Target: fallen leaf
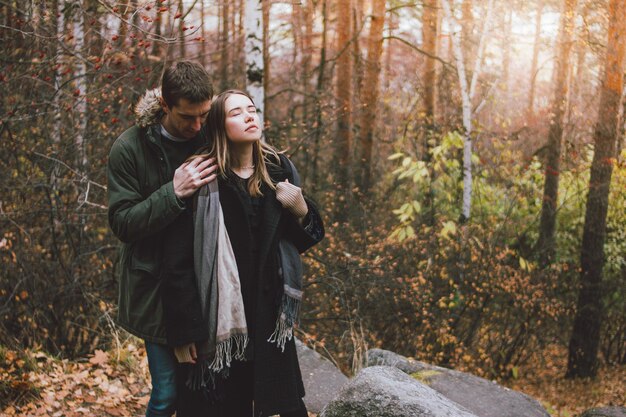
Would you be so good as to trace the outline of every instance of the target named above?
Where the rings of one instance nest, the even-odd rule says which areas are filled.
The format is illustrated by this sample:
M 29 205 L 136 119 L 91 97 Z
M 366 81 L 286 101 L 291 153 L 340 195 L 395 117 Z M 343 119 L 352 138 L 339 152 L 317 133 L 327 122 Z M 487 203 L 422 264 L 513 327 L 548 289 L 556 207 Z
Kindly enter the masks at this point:
M 94 356 L 88 361 L 93 365 L 100 365 L 105 364 L 108 362 L 109 358 L 107 353 L 101 350 L 98 349 L 94 352 Z
M 111 407 L 106 407 L 104 411 L 108 413 L 108 414 L 116 417 L 120 417 L 123 415 L 120 409 Z

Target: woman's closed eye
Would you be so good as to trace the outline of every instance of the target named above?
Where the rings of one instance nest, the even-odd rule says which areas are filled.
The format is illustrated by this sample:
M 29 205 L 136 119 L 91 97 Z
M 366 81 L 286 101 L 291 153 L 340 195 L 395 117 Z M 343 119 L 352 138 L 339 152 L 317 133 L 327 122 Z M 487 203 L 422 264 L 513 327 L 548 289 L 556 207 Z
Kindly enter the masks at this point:
M 228 114 L 232 117 L 236 117 L 241 115 L 245 112 L 240 108 L 236 108 L 231 110 Z M 256 114 L 257 110 L 255 106 L 251 106 L 247 108 L 246 109 L 246 113 L 249 114 Z

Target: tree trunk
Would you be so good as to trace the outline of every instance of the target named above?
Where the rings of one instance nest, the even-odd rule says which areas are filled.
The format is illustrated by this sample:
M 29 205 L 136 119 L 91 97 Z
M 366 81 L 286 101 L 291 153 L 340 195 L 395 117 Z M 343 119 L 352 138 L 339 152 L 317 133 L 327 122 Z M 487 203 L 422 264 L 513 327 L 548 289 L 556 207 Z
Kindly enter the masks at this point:
M 510 62 L 512 39 L 512 19 L 513 11 L 512 7 L 507 6 L 506 15 L 504 24 L 505 26 L 504 31 L 503 44 L 502 79 L 501 81 L 503 97 L 502 96 L 503 110 L 502 115 L 506 121 L 507 125 L 511 115 L 510 108 L 511 110 L 510 93 Z
M 125 0 L 123 6 L 122 4 L 121 10 L 119 14 L 120 22 L 118 33 L 118 45 L 124 45 L 128 32 L 128 25 L 129 27 L 128 18 L 128 13 L 130 6 L 130 0 Z
M 167 17 L 167 23 L 163 25 L 167 31 L 167 35 L 170 39 L 175 37 L 175 18 L 174 20 L 175 13 L 172 12 L 172 2 L 175 0 L 167 0 L 167 13 L 163 13 L 162 15 Z M 171 63 L 175 60 L 173 58 L 175 42 L 167 40 L 165 44 L 165 64 Z
M 535 22 L 535 34 L 533 48 L 533 54 L 530 75 L 531 77 L 526 115 L 527 119 L 531 119 L 534 114 L 534 107 L 535 93 L 536 79 L 538 68 L 538 57 L 541 45 L 541 28 L 544 5 L 545 5 L 544 0 L 539 0 L 539 7 L 537 11 Z
M 383 47 L 383 33 L 385 17 L 385 12 L 386 0 L 374 0 L 372 4 L 372 13 L 367 48 L 367 58 L 365 64 L 365 71 L 363 84 L 361 89 L 363 110 L 361 116 L 360 128 L 361 156 L 360 166 L 361 170 L 360 186 L 363 193 L 367 193 L 371 186 L 372 159 L 374 139 L 374 134 L 377 118 L 377 107 L 379 95 L 379 81 L 381 69 L 381 59 Z
M 312 95 L 311 86 L 311 74 L 312 52 L 313 24 L 315 16 L 315 9 L 312 0 L 306 0 L 305 4 L 301 6 L 300 16 L 304 30 L 301 36 L 301 42 L 302 46 L 301 55 L 301 73 L 300 84 L 303 94 L 301 121 L 302 130 L 300 131 L 300 135 L 306 138 L 310 138 L 312 133 L 313 123 L 311 108 L 311 99 Z M 311 166 L 311 159 L 312 153 L 309 147 L 307 152 L 304 152 L 302 156 L 303 163 L 302 164 L 301 175 L 303 182 L 307 180 Z M 309 143 L 306 143 L 307 148 Z
M 472 70 L 471 59 L 475 57 L 477 51 L 476 38 L 474 33 L 476 24 L 473 11 L 473 0 L 463 0 L 461 7 L 462 21 L 461 19 L 462 33 L 461 37 L 462 41 L 462 47 L 465 59 L 465 68 L 470 71 Z M 466 75 L 471 78 L 471 72 Z
M 609 191 L 619 132 L 620 101 L 622 96 L 626 37 L 626 5 L 623 0 L 611 0 L 609 6 L 609 27 L 604 77 L 601 92 L 598 118 L 594 134 L 595 148 L 592 162 L 581 251 L 581 284 L 572 334 L 569 346 L 567 377 L 591 377 L 597 374 L 597 357 L 600 335 L 603 319 L 603 307 L 602 275 L 604 260 L 604 250 Z
M 53 105 L 54 113 L 51 136 L 54 150 L 56 152 L 60 151 L 62 122 L 62 116 L 64 113 L 61 108 L 61 97 L 62 95 L 60 91 L 62 82 L 62 74 L 63 70 L 62 65 L 64 64 L 63 55 L 64 57 L 63 41 L 65 34 L 65 14 L 63 10 L 63 4 L 62 0 L 55 0 L 56 26 L 56 35 L 59 40 L 55 58 L 56 64 L 56 68 L 54 71 L 54 84 L 55 92 L 53 96 Z M 56 165 L 55 172 L 58 171 L 58 165 Z
M 59 40 L 56 47 L 55 64 L 53 71 L 53 82 L 54 92 L 52 100 L 53 116 L 51 134 L 51 147 L 53 152 L 53 156 L 58 157 L 62 147 L 61 143 L 63 120 L 63 115 L 61 98 L 62 94 L 60 90 L 63 80 L 62 76 L 64 60 L 63 61 L 64 51 L 62 44 L 65 34 L 65 14 L 63 10 L 63 2 L 60 0 L 54 0 L 53 7 L 54 19 L 56 26 L 56 35 Z M 55 161 L 50 176 L 51 195 L 56 197 L 59 185 L 57 180 L 60 176 L 60 166 L 59 162 Z M 57 198 L 51 198 L 53 216 L 57 216 Z
M 359 104 L 364 104 L 362 100 L 361 91 L 361 87 L 364 79 L 365 65 L 363 57 L 360 32 L 364 23 L 364 7 L 363 0 L 353 0 L 352 21 L 351 52 L 353 61 L 352 72 L 353 73 L 352 94 L 353 107 L 359 108 Z M 358 119 L 354 121 L 353 130 L 356 131 L 360 131 L 360 120 Z
M 309 118 L 309 98 L 311 91 L 311 83 L 310 83 L 312 55 L 313 51 L 312 46 L 313 33 L 314 11 L 315 13 L 313 2 L 312 0 L 306 0 L 305 11 L 302 15 L 304 26 L 304 32 L 302 40 L 302 84 L 302 89 L 304 93 L 303 114 L 303 122 L 306 127 L 306 132 L 309 132 L 311 125 Z
M 558 195 L 563 127 L 568 94 L 568 80 L 570 56 L 576 11 L 577 0 L 565 0 L 563 11 L 561 16 L 557 58 L 555 69 L 556 73 L 554 98 L 552 105 L 552 118 L 548 138 L 544 188 L 540 226 L 540 233 L 537 244 L 537 252 L 539 256 L 539 261 L 542 266 L 550 264 L 554 259 L 556 251 L 555 235 L 556 223 L 556 213 L 558 202 Z
M 270 62 L 271 58 L 269 52 L 269 35 L 270 8 L 271 2 L 267 0 L 262 2 L 262 51 L 263 73 L 263 95 L 264 99 L 263 108 L 267 114 L 268 108 L 267 98 L 269 95 L 271 72 L 270 74 L 271 64 Z M 269 122 L 269 116 L 265 118 Z
M 438 18 L 438 0 L 425 0 L 422 19 L 423 23 L 422 29 L 423 49 L 426 54 L 433 56 L 437 56 Z M 424 93 L 424 102 L 423 102 L 426 124 L 431 127 L 435 122 L 437 88 L 436 90 L 436 60 L 426 57 L 422 74 Z
M 304 41 L 305 20 L 304 13 L 304 3 L 292 5 L 292 12 L 290 18 L 291 33 L 293 38 L 293 45 L 289 67 L 294 76 L 294 81 L 297 80 L 306 80 L 306 73 L 304 69 L 304 61 L 306 55 Z M 306 85 L 302 83 L 302 89 L 297 90 L 297 82 L 291 85 L 293 85 L 288 94 L 288 102 L 298 104 L 290 109 L 289 119 L 290 121 L 287 133 L 289 138 L 296 138 L 301 137 L 306 133 L 306 129 L 303 129 L 304 123 L 304 113 L 307 98 L 305 90 Z
M 426 57 L 425 58 L 422 75 L 424 94 L 423 110 L 424 112 L 424 130 L 423 134 L 424 142 L 424 160 L 429 168 L 430 178 L 425 203 L 426 214 L 425 221 L 430 225 L 434 225 L 434 190 L 432 186 L 434 179 L 434 170 L 431 166 L 431 150 L 434 144 L 433 142 L 436 129 L 436 121 L 437 90 L 436 86 L 437 82 L 436 60 Z M 438 0 L 425 0 L 423 6 L 422 27 L 423 49 L 425 53 L 431 56 L 437 56 L 437 45 L 439 14 L 438 12 L 439 4 Z
M 348 198 L 350 197 L 350 155 L 352 148 L 352 97 L 351 92 L 353 70 L 349 44 L 351 35 L 351 17 L 352 13 L 351 0 L 344 0 L 337 4 L 337 49 L 340 54 L 337 61 L 337 75 L 336 82 L 338 131 L 335 146 L 335 167 L 337 175 L 334 184 L 339 193 L 337 201 L 337 214 L 340 219 L 345 219 Z
M 85 141 L 85 134 L 86 130 L 88 113 L 87 106 L 87 91 L 86 74 L 87 70 L 85 60 L 83 54 L 85 50 L 85 38 L 84 11 L 79 7 L 75 7 L 73 19 L 73 31 L 75 43 L 75 58 L 76 62 L 74 75 L 75 79 L 75 89 L 74 94 L 76 97 L 75 111 L 73 113 L 74 117 L 78 118 L 75 125 L 76 129 L 75 138 L 76 161 L 79 171 L 82 173 L 87 166 L 87 155 Z
M 207 36 L 205 24 L 206 24 L 205 19 L 205 0 L 200 0 L 200 17 L 201 25 L 200 32 L 202 40 L 200 50 L 200 63 L 202 67 L 206 68 L 207 58 Z
M 231 36 L 232 40 L 231 45 L 231 50 L 235 51 L 231 57 L 232 66 L 231 73 L 235 75 L 235 79 L 231 79 L 232 86 L 237 86 L 246 85 L 247 81 L 246 74 L 246 70 L 245 45 L 246 41 L 245 36 L 245 11 L 246 5 L 245 0 L 238 0 L 232 3 Z M 267 6 L 270 2 L 267 1 L 263 2 L 263 7 Z
M 574 80 L 585 80 L 587 75 L 586 72 L 586 61 L 587 43 L 585 39 L 585 33 L 580 33 L 577 37 L 575 52 L 576 56 L 576 68 Z M 581 82 L 574 82 L 572 86 L 570 105 L 574 105 L 579 109 L 583 109 L 586 107 L 582 100 L 583 86 Z M 588 3 L 584 5 L 581 11 L 581 21 L 586 22 L 588 18 L 589 10 L 592 5 Z M 582 32 L 589 32 L 586 27 Z
M 382 81 L 383 89 L 386 90 L 389 88 L 391 81 L 392 77 L 390 75 L 392 72 L 393 58 L 395 50 L 390 46 L 386 49 L 386 53 L 384 57 L 384 69 L 382 76 Z M 391 13 L 387 18 L 387 37 L 394 36 L 394 32 L 398 27 L 398 17 L 396 13 Z
M 230 48 L 229 45 L 230 34 L 229 25 L 230 16 L 229 9 L 229 0 L 222 0 L 222 20 L 221 18 L 222 30 L 220 36 L 220 72 L 219 70 L 220 78 L 220 91 L 223 91 L 230 87 L 229 66 L 229 60 L 230 62 L 229 53 Z M 248 6 L 246 3 L 246 11 L 248 11 Z M 262 105 L 262 103 L 254 103 L 258 105 Z M 247 12 L 246 14 L 246 22 L 248 17 Z
M 311 185 L 313 191 L 316 191 L 319 184 L 319 166 L 318 166 L 323 124 L 323 103 L 322 98 L 324 90 L 326 86 L 325 79 L 325 72 L 327 48 L 327 33 L 328 23 L 327 0 L 322 0 L 322 37 L 320 51 L 320 62 L 318 67 L 315 100 L 315 130 L 313 151 L 312 164 L 312 178 Z
M 263 0 L 246 0 L 245 25 L 246 41 L 245 45 L 246 57 L 246 68 L 247 82 L 246 87 L 256 106 L 262 125 L 264 117 L 264 96 L 263 81 L 264 75 L 263 14 Z
M 155 57 L 163 58 L 163 51 L 164 53 L 162 34 L 163 21 L 164 13 L 157 13 L 154 23 L 155 25 L 155 34 L 154 39 L 152 46 L 151 55 Z
M 180 59 L 185 59 L 186 55 L 185 31 L 185 25 L 183 15 L 184 17 L 184 7 L 183 0 L 178 0 L 178 14 L 182 15 L 178 20 L 178 36 Z
M 472 166 L 471 162 L 472 150 L 473 118 L 472 101 L 476 92 L 479 76 L 481 72 L 483 54 L 486 48 L 486 44 L 490 28 L 494 0 L 490 0 L 487 6 L 487 10 L 479 43 L 476 54 L 474 67 L 471 79 L 471 83 L 468 84 L 464 60 L 463 51 L 461 47 L 461 38 L 457 30 L 457 23 L 452 12 L 449 0 L 442 0 L 443 8 L 450 26 L 453 32 L 450 39 L 456 65 L 462 100 L 462 115 L 464 132 L 463 165 L 463 193 L 461 223 L 469 220 L 471 212 L 472 180 Z

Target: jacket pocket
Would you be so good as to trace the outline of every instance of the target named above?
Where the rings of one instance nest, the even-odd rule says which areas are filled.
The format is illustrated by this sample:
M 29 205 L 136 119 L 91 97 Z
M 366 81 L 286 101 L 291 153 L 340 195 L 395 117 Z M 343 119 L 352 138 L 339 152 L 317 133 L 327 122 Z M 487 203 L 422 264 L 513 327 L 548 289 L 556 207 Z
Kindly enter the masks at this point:
M 160 262 L 159 245 L 158 243 L 160 240 L 153 237 L 147 239 L 143 239 L 133 244 L 130 253 L 130 261 L 129 266 L 131 270 L 143 271 L 147 273 L 152 277 L 157 278 L 159 277 Z

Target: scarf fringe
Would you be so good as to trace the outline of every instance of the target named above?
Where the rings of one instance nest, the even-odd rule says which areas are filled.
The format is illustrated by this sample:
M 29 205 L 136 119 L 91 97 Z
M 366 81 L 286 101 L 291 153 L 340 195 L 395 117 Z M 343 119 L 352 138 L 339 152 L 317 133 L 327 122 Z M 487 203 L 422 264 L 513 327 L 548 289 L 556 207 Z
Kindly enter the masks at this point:
M 301 304 L 301 300 L 290 296 L 286 292 L 283 296 L 276 324 L 276 328 L 267 341 L 271 343 L 276 343 L 283 353 L 284 351 L 286 343 L 292 339 L 294 327 L 297 323 Z
M 233 360 L 245 361 L 245 350 L 249 341 L 248 334 L 236 334 L 223 341 L 218 343 L 215 356 L 212 361 L 208 358 L 195 365 L 190 368 L 187 380 L 185 384 L 191 391 L 202 391 L 211 404 L 220 399 L 218 389 L 218 378 L 225 379 L 229 377 L 230 371 L 230 365 Z
M 242 361 L 245 360 L 245 350 L 249 341 L 249 338 L 247 334 L 236 334 L 231 336 L 227 339 L 217 344 L 215 356 L 209 367 L 213 372 L 219 372 L 226 368 L 229 368 L 233 359 Z

